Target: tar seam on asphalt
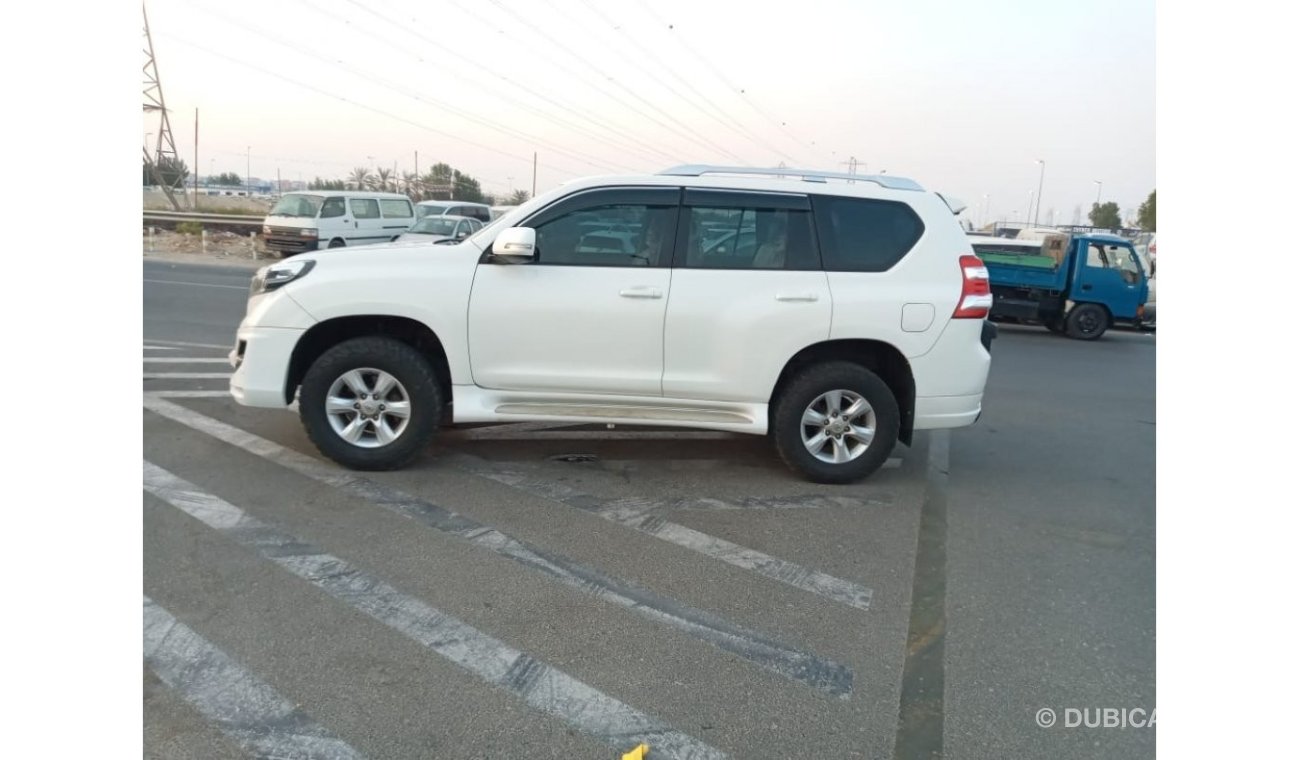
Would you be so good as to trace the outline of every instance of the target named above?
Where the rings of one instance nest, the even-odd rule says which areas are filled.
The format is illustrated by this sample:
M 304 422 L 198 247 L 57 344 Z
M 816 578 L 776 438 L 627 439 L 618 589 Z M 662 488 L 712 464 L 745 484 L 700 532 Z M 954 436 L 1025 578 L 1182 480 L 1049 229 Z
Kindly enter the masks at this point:
M 452 464 L 468 472 L 534 495 L 591 513 L 610 521 L 824 598 L 865 611 L 869 608 L 873 592 L 870 588 L 750 549 L 665 519 L 661 514 L 674 508 L 672 503 L 648 498 L 629 498 L 610 500 L 583 493 L 563 484 L 532 480 L 523 475 L 470 455 L 459 454 L 446 457 Z M 821 497 L 831 504 L 842 506 L 837 497 Z
M 315 480 L 337 488 L 448 535 L 492 551 L 581 592 L 683 632 L 774 673 L 802 683 L 825 695 L 847 700 L 853 691 L 854 673 L 848 666 L 795 648 L 706 611 L 690 607 L 631 582 L 608 575 L 566 557 L 520 541 L 496 529 L 422 499 L 356 475 L 158 397 L 145 396 L 145 408 Z
M 894 753 L 895 760 L 939 760 L 943 755 L 944 709 L 944 660 L 946 625 L 946 576 L 947 488 L 950 437 L 947 430 L 930 432 L 925 495 L 921 510 L 907 643 L 907 653 L 904 666 Z
M 145 661 L 162 682 L 179 695 L 248 753 L 258 758 L 312 758 L 316 760 L 359 760 L 363 757 L 348 744 L 333 736 L 270 686 L 178 620 L 146 595 L 143 599 L 143 648 Z
M 261 521 L 237 507 L 144 460 L 143 477 L 145 490 L 338 600 L 391 627 L 481 679 L 522 699 L 531 707 L 554 716 L 617 749 L 645 742 L 667 756 L 684 760 L 714 760 L 727 757 L 723 753 L 649 716 L 417 599 L 333 555 Z M 244 707 L 242 700 L 236 700 L 236 710 Z M 297 757 L 286 753 L 271 757 Z

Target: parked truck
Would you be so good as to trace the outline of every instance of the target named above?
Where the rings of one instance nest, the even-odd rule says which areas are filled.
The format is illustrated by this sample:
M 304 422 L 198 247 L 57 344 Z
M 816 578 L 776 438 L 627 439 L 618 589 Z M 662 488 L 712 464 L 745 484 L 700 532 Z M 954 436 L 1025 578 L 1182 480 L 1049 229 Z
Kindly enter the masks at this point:
M 1148 293 L 1148 282 L 1145 268 L 1128 240 L 1115 236 L 1095 233 L 1079 235 L 1060 234 L 1025 240 L 968 235 L 973 250 L 985 263 L 994 300 L 990 316 L 993 320 L 1045 325 L 1050 330 L 1079 340 L 1096 340 L 1117 323 L 1142 326 Z

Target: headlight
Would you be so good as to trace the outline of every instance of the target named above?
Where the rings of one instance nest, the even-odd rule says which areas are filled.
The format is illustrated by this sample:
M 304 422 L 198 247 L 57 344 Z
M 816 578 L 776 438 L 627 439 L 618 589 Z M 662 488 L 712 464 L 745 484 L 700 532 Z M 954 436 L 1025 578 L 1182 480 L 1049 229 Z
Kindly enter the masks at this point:
M 252 281 L 250 295 L 256 295 L 277 289 L 288 283 L 305 276 L 315 266 L 315 260 L 295 260 L 278 263 L 265 267 L 257 272 Z
M 312 228 L 305 228 L 300 230 L 300 236 L 307 238 L 314 238 L 318 237 L 318 229 Z

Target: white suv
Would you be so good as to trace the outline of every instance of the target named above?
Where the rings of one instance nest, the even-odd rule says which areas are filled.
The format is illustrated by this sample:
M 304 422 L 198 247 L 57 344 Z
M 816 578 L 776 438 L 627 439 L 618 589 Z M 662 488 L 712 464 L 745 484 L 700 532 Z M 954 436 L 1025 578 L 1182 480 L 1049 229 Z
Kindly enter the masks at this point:
M 242 405 L 284 408 L 296 399 L 306 431 L 323 454 L 351 469 L 390 469 L 405 465 L 424 449 L 448 412 L 451 423 L 539 421 L 668 426 L 770 435 L 784 462 L 813 481 L 839 483 L 861 479 L 880 467 L 899 440 L 910 445 L 913 430 L 969 426 L 979 417 L 995 329 L 985 319 L 992 300 L 986 274 L 945 198 L 901 177 L 819 173 L 798 170 L 683 166 L 654 175 L 583 179 L 538 196 L 454 246 L 402 245 L 314 253 L 264 267 L 254 278 L 246 316 L 238 329 L 231 392 Z

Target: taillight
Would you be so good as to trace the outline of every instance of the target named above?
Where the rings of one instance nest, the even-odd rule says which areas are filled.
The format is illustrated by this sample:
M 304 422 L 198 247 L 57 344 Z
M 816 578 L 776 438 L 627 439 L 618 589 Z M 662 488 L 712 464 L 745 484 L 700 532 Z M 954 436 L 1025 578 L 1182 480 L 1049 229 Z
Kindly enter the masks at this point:
M 962 290 L 958 305 L 953 314 L 953 318 L 986 318 L 993 303 L 990 286 L 988 269 L 980 258 L 974 255 L 967 254 L 960 257 L 959 264 L 962 274 Z

